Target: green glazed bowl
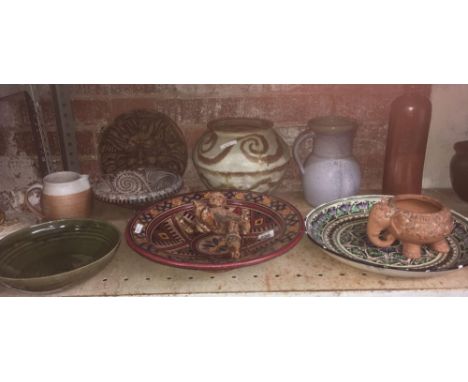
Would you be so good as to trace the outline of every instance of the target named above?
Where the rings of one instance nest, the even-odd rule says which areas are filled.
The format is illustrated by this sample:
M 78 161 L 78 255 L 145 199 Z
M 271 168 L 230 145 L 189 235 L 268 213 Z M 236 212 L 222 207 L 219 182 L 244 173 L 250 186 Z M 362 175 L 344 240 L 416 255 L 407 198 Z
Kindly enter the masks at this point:
M 120 244 L 120 235 L 117 229 L 112 225 L 102 221 L 87 219 L 66 219 L 47 222 L 22 229 L 8 235 L 0 240 L 0 282 L 10 287 L 30 291 L 49 291 L 64 288 L 87 278 L 101 270 L 112 258 Z

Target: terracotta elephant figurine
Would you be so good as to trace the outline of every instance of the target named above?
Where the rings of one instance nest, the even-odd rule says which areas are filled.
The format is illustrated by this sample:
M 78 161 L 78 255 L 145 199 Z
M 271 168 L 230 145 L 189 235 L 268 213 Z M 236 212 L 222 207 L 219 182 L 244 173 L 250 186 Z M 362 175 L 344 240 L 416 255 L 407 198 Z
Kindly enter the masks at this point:
M 423 195 L 406 194 L 384 199 L 373 206 L 370 212 L 367 228 L 367 234 L 370 241 L 378 247 L 386 247 L 391 245 L 398 239 L 403 243 L 403 255 L 411 260 L 421 257 L 421 245 L 427 244 L 437 252 L 448 253 L 450 249 L 445 237 L 453 231 L 453 219 L 450 211 L 436 199 Z M 384 232 L 384 238 L 379 237 Z

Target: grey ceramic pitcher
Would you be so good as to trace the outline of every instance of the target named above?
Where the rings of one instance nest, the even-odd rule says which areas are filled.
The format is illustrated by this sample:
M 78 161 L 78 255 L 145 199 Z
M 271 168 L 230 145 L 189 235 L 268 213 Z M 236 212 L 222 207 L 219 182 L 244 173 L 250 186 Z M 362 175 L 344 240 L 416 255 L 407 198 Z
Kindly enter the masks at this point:
M 360 187 L 361 175 L 359 165 L 352 155 L 353 140 L 357 127 L 357 122 L 351 119 L 337 116 L 327 116 L 313 119 L 308 122 L 309 129 L 298 136 L 294 144 L 294 157 L 299 167 L 303 177 L 304 196 L 308 203 L 315 206 L 336 199 L 356 194 Z M 300 155 L 300 147 L 308 138 L 313 138 L 313 149 L 304 162 Z

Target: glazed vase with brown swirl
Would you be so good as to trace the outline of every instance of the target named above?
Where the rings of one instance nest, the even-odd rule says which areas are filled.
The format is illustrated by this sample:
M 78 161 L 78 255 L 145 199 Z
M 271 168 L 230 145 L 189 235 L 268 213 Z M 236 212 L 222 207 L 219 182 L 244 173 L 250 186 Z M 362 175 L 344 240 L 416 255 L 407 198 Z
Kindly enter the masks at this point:
M 210 189 L 227 189 L 250 190 L 261 192 L 269 192 L 276 188 L 284 175 L 291 157 L 288 146 L 274 129 L 271 121 L 253 118 L 224 118 L 208 122 L 208 129 L 197 142 L 193 151 L 193 162 L 202 181 Z

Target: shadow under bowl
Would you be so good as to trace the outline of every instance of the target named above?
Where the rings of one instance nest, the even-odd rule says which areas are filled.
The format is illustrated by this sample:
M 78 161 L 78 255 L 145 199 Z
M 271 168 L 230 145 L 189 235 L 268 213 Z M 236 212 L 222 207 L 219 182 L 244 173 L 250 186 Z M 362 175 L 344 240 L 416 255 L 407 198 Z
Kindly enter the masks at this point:
M 50 291 L 64 288 L 90 277 L 104 267 L 112 258 L 120 244 L 120 235 L 117 229 L 111 224 L 101 221 L 89 219 L 65 219 L 51 221 L 24 228 L 6 236 L 0 240 L 0 282 L 12 288 L 30 291 Z

